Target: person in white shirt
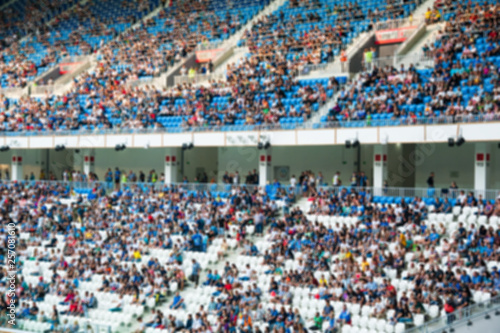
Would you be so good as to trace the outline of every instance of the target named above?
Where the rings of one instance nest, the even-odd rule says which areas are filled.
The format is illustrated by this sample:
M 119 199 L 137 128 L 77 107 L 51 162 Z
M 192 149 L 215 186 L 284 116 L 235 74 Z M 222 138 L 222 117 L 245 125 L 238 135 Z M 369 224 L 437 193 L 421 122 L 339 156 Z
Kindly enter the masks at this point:
M 235 184 L 236 185 L 240 183 L 240 178 L 239 173 L 240 172 L 236 171 L 233 177 L 233 184 Z
M 341 172 L 337 171 L 334 176 L 333 179 L 333 183 L 332 181 L 333 186 L 340 186 L 340 173 Z
M 464 191 L 460 191 L 460 194 L 457 199 L 458 199 L 458 201 L 462 206 L 466 204 L 467 198 L 467 196 L 466 196 Z
M 194 322 L 193 320 L 192 329 L 195 330 L 196 330 L 202 327 L 202 321 L 201 317 L 199 313 L 196 313 L 195 318 Z
M 251 269 L 249 264 L 247 264 L 245 268 L 241 270 L 240 274 L 239 279 L 243 281 L 248 280 L 250 279 L 251 273 Z
M 295 187 L 297 182 L 295 175 L 292 175 L 291 179 L 290 180 L 290 185 L 293 187 Z

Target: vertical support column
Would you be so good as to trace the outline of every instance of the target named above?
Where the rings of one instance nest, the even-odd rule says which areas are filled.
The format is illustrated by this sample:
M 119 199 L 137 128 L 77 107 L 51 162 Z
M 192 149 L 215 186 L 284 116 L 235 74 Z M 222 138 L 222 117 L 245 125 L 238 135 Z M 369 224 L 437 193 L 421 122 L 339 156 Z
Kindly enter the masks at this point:
M 23 171 L 23 159 L 22 154 L 18 152 L 14 152 L 12 156 L 11 169 L 11 180 L 18 181 L 22 181 L 24 176 Z
M 95 171 L 95 151 L 94 149 L 84 150 L 84 163 L 83 170 L 84 174 L 88 177 L 90 173 L 94 173 Z
M 178 167 L 180 162 L 179 160 L 180 148 L 167 148 L 164 161 L 165 162 L 164 167 L 164 178 L 165 184 L 170 184 L 178 182 Z
M 475 143 L 475 153 L 474 176 L 474 187 L 477 193 L 478 194 L 482 194 L 484 199 L 484 193 L 487 188 L 488 184 L 490 169 L 490 143 Z
M 267 149 L 263 149 L 259 151 L 259 186 L 263 186 L 267 185 L 267 183 L 272 181 L 271 179 L 272 173 L 271 175 L 272 169 L 272 156 L 271 151 L 272 147 Z
M 374 148 L 373 173 L 373 179 L 374 195 L 382 195 L 383 191 L 382 192 L 384 182 L 387 178 L 387 145 L 376 145 Z

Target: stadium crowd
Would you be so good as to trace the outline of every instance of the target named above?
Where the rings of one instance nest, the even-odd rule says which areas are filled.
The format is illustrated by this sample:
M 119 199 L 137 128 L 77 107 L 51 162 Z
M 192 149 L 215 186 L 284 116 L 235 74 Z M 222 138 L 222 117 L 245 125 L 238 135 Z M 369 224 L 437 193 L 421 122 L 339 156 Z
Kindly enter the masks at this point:
M 264 241 L 257 243 L 246 242 L 237 264 L 227 263 L 222 272 L 209 271 L 203 284 L 209 291 L 205 303 L 191 299 L 196 320 L 189 315 L 185 322 L 157 311 L 142 327 L 197 330 L 201 325 L 219 332 L 238 329 L 244 332 L 265 330 L 281 330 L 291 326 L 299 331 L 310 329 L 333 332 L 343 327 L 366 325 L 373 322 L 378 328 L 380 323 L 393 326 L 420 324 L 442 312 L 447 313 L 449 322 L 455 320 L 453 313 L 474 303 L 486 300 L 496 295 L 500 286 L 500 274 L 498 270 L 498 218 L 500 214 L 500 198 L 496 199 L 494 213 L 486 215 L 483 202 L 477 198 L 455 206 L 462 211 L 477 208 L 471 216 L 488 218 L 496 223 L 477 226 L 475 221 L 469 224 L 460 221 L 447 224 L 443 221 L 436 222 L 438 207 L 450 201 L 437 198 L 427 205 L 420 197 L 378 206 L 368 192 L 343 191 L 326 191 L 311 198 L 310 210 L 307 215 L 298 208 L 293 209 L 280 220 L 271 223 Z M 215 316 L 216 324 L 209 322 L 210 315 Z
M 497 4 L 478 3 L 473 6 L 459 5 L 451 18 L 446 21 L 443 31 L 439 32 L 434 42 L 423 47 L 423 54 L 434 61 L 434 69 L 417 69 L 413 66 L 396 68 L 389 66 L 371 69 L 362 74 L 357 81 L 353 82 L 340 93 L 337 104 L 322 121 L 350 120 L 354 121 L 361 120 L 369 125 L 376 125 L 382 119 L 391 119 L 396 123 L 403 122 L 410 123 L 431 118 L 447 117 L 456 121 L 467 121 L 475 119 L 495 120 L 499 118 L 500 95 L 499 80 L 500 58 L 498 42 L 498 34 L 496 30 L 499 12 Z
M 228 192 L 193 191 L 180 187 L 141 185 L 124 186 L 109 193 L 97 182 L 91 192 L 84 196 L 76 194 L 66 185 L 59 183 L 7 183 L 0 184 L 2 195 L 2 217 L 5 222 L 15 224 L 18 229 L 19 242 L 16 247 L 19 279 L 15 284 L 19 286 L 14 297 L 3 294 L 1 303 L 15 299 L 18 305 L 19 319 L 36 320 L 50 323 L 52 328 L 63 325 L 60 315 L 89 317 L 89 311 L 98 308 L 98 303 L 103 302 L 102 294 L 97 298 L 94 293 L 109 293 L 120 296 L 109 305 L 110 312 L 119 312 L 126 306 L 124 298 L 132 305 L 144 305 L 148 301 L 158 302 L 166 297 L 170 290 L 183 290 L 188 283 L 188 268 L 199 267 L 195 260 L 187 262 L 186 256 L 193 251 L 208 254 L 207 249 L 218 238 L 233 234 L 228 231 L 230 227 L 235 228 L 238 240 L 243 241 L 245 237 L 245 225 L 250 224 L 261 230 L 277 212 L 278 206 L 263 190 L 234 187 Z M 95 274 L 99 277 L 100 282 L 93 294 L 83 286 L 95 280 Z M 47 312 L 42 311 L 50 297 L 56 297 L 59 301 Z M 7 257 L 6 246 L 1 249 L 2 260 Z M 7 275 L 2 267 L 2 286 Z M 5 246 L 8 238 L 2 236 L 2 242 Z M 217 248 L 217 256 L 225 253 Z M 2 235 L 7 236 L 6 229 L 2 229 Z M 201 261 L 202 253 L 195 258 Z
M 182 5 L 167 7 L 156 16 L 142 23 L 140 27 L 122 33 L 112 41 L 94 40 L 94 45 L 79 44 L 77 54 L 99 49 L 99 64 L 95 70 L 77 79 L 71 92 L 61 97 L 49 96 L 42 98 L 20 99 L 5 117 L 2 129 L 6 131 L 81 130 L 119 128 L 136 129 L 145 128 L 207 126 L 270 124 L 281 122 L 302 123 L 328 99 L 333 96 L 333 89 L 338 83 L 320 82 L 309 84 L 298 84 L 293 78 L 301 67 L 308 63 L 318 63 L 303 58 L 291 59 L 290 47 L 299 51 L 316 47 L 317 43 L 328 44 L 323 37 L 316 36 L 315 29 L 327 28 L 328 38 L 334 38 L 336 43 L 347 44 L 360 32 L 369 28 L 368 24 L 356 28 L 348 22 L 352 15 L 367 22 L 377 18 L 407 15 L 411 4 L 369 4 L 368 9 L 340 6 L 324 9 L 322 5 L 308 2 L 288 4 L 260 22 L 250 31 L 245 32 L 244 38 L 250 47 L 250 56 L 237 64 L 229 65 L 226 71 L 227 82 L 214 82 L 208 87 L 197 87 L 187 84 L 178 86 L 166 92 L 147 87 L 136 89 L 127 86 L 126 82 L 157 75 L 187 54 L 198 44 L 225 38 L 244 24 L 264 3 L 251 3 L 233 10 L 210 10 L 217 2 L 206 1 L 199 4 L 199 8 L 189 14 Z M 64 38 L 70 42 L 83 35 L 92 37 L 101 33 L 101 22 L 87 23 L 89 13 L 95 12 L 94 3 L 76 6 L 74 15 L 61 15 L 54 24 L 55 31 L 46 34 L 62 48 L 54 50 L 64 51 L 65 45 Z M 268 39 L 264 32 L 274 25 L 286 27 L 295 20 L 313 23 L 322 20 L 321 27 L 315 27 L 309 34 L 310 27 L 302 27 L 300 43 L 288 42 L 282 48 L 280 40 L 276 43 L 262 42 Z M 58 26 L 70 26 L 76 16 L 84 25 L 66 37 L 58 35 Z M 105 17 L 115 24 L 104 32 L 113 37 L 119 34 L 116 25 L 131 21 L 123 17 Z M 302 8 L 310 8 L 310 13 L 307 18 L 292 14 Z M 149 7 L 140 1 L 133 10 L 141 12 Z M 322 57 L 331 60 L 334 54 L 331 47 Z M 316 41 L 311 45 L 312 35 Z M 31 66 L 32 70 L 36 72 L 36 66 Z
M 475 302 L 485 301 L 497 295 L 500 285 L 498 262 L 500 199 L 487 201 L 472 194 L 463 198 L 392 198 L 374 197 L 370 191 L 341 188 L 319 188 L 310 194 L 307 207 L 287 209 L 281 218 L 276 218 L 282 193 L 294 199 L 294 186 L 273 192 L 271 184 L 265 189 L 227 185 L 227 191 L 194 190 L 181 186 L 126 184 L 107 193 L 99 182 L 84 195 L 66 185 L 28 182 L 1 184 L 3 220 L 19 227 L 18 262 L 19 280 L 15 298 L 19 305 L 19 320 L 45 322 L 52 330 L 77 329 L 81 318 L 98 318 L 97 312 L 129 313 L 131 307 L 137 310 L 138 333 L 152 328 L 200 331 L 202 327 L 219 332 L 240 329 L 246 332 L 267 327 L 271 330 L 292 326 L 299 330 L 307 329 L 333 332 L 344 326 L 360 326 L 373 319 L 376 325 L 417 325 L 444 312 L 452 322 L 453 313 Z M 223 261 L 230 247 L 238 251 L 238 261 L 227 261 L 222 269 L 203 270 L 211 262 Z M 155 307 L 152 313 L 144 314 L 144 305 Z M 7 274 L 3 270 L 2 281 L 4 288 Z M 10 302 L 10 297 L 4 295 L 2 302 Z M 6 247 L 2 247 L 2 257 L 6 256 Z M 5 228 L 2 243 L 7 241 Z M 196 293 L 190 287 L 202 288 Z

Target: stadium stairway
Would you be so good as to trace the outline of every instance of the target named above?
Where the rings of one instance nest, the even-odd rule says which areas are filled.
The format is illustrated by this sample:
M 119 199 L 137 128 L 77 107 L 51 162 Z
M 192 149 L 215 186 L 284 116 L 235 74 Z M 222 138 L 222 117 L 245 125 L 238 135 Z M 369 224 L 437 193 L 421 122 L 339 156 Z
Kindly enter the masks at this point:
M 340 57 L 336 57 L 333 62 L 327 64 L 325 68 L 320 68 L 315 70 L 311 70 L 308 74 L 299 76 L 298 75 L 297 79 L 304 79 L 313 77 L 316 78 L 327 77 L 331 77 L 333 73 L 342 73 Z M 367 32 L 365 32 L 356 37 L 352 42 L 347 48 L 346 52 L 349 57 L 356 53 L 358 50 L 364 46 L 364 41 L 374 34 L 374 30 Z M 426 0 L 417 7 L 413 14 L 413 18 L 423 17 L 427 9 L 433 7 L 434 0 Z M 433 25 L 427 28 L 429 34 L 426 33 L 423 38 L 431 38 L 435 35 L 435 31 L 439 30 L 438 23 L 437 25 Z M 420 47 L 412 48 L 408 53 L 410 54 L 417 50 L 421 49 L 422 44 Z M 407 61 L 410 59 L 402 59 L 402 61 Z
M 257 22 L 263 17 L 272 13 L 285 4 L 286 0 L 273 0 L 258 14 L 246 23 L 242 28 L 221 44 L 215 44 L 213 48 L 220 48 L 225 49 L 236 46 L 236 44 L 241 38 L 244 32 L 249 29 Z
M 227 65 L 235 63 L 238 63 L 242 58 L 246 56 L 249 51 L 248 47 L 234 47 L 233 50 L 233 55 L 228 58 L 215 68 L 214 73 L 216 75 L 221 74 L 219 75 L 225 74 L 227 66 Z
M 312 127 L 315 128 L 314 126 L 319 126 L 321 123 L 321 118 L 327 116 L 329 112 L 329 110 L 333 108 L 337 102 L 337 98 L 339 94 L 339 91 L 338 91 L 334 93 L 334 94 L 325 104 L 319 107 L 318 111 L 314 113 L 308 121 L 307 123 Z M 348 77 L 348 81 L 349 80 L 355 81 L 359 76 L 359 73 L 357 73 L 351 78 Z
M 435 24 L 427 26 L 426 34 L 407 52 L 409 54 L 418 52 L 422 50 L 422 48 L 425 44 L 429 44 L 433 39 L 435 39 L 439 31 L 444 29 L 444 23 L 437 23 L 439 24 Z
M 223 51 L 219 54 L 222 55 L 227 52 L 232 48 L 233 54 L 219 64 L 217 64 L 217 60 L 213 61 L 215 66 L 214 71 L 214 75 L 223 75 L 228 64 L 237 62 L 248 53 L 248 47 L 236 47 L 237 43 L 241 38 L 244 32 L 252 27 L 257 22 L 265 16 L 270 14 L 277 10 L 280 7 L 284 5 L 285 0 L 273 0 L 263 10 L 250 20 L 238 31 L 226 40 L 221 43 L 210 43 L 203 49 L 223 49 Z M 153 81 L 152 85 L 158 88 L 164 88 L 167 84 L 166 78 L 177 69 L 177 65 L 159 78 Z M 207 76 L 207 80 L 201 80 L 196 83 L 198 84 L 206 84 L 211 77 Z
M 435 0 L 425 0 L 420 6 L 416 8 L 413 14 L 413 16 L 414 18 L 421 17 L 425 16 L 425 12 L 427 11 L 427 8 L 433 8 Z
M 12 1 L 8 1 L 2 5 L 0 5 L 0 10 L 4 10 L 2 9 L 8 6 L 12 3 L 18 0 L 10 0 Z
M 54 86 L 36 86 L 34 83 L 42 78 L 47 72 L 45 72 L 38 76 L 31 82 L 29 83 L 27 87 L 20 92 L 12 92 L 8 90 L 3 91 L 0 89 L 6 96 L 17 98 L 26 95 L 41 96 L 45 96 L 47 92 L 49 92 L 54 95 L 60 96 L 66 93 L 73 88 L 73 79 L 84 73 L 92 72 L 97 66 L 96 54 L 87 55 L 89 66 L 85 66 L 82 70 L 77 70 L 76 72 L 67 74 L 59 78 L 54 84 Z M 160 2 L 160 5 L 132 26 L 125 30 L 126 31 L 139 27 L 142 23 L 158 14 L 164 6 Z M 70 11 L 79 4 L 85 4 L 88 0 L 81 0 L 72 6 L 66 10 Z M 55 17 L 45 24 L 49 26 L 56 19 Z M 0 9 L 9 4 L 18 0 L 13 0 L 1 6 Z M 19 41 L 21 42 L 30 36 L 25 36 L 25 37 Z M 59 66 L 59 64 L 54 64 L 53 68 Z M 36 89 L 30 89 L 29 87 L 32 87 Z

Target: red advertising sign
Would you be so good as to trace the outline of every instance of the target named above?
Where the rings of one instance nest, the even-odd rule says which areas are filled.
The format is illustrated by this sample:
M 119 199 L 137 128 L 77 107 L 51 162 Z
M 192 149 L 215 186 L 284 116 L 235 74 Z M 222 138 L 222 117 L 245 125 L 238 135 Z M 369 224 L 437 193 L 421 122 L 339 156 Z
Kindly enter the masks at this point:
M 397 43 L 401 43 L 405 41 L 414 31 L 418 26 L 407 26 L 399 28 L 392 29 L 380 30 L 375 32 L 375 42 L 377 45 L 386 44 Z
M 59 69 L 60 75 L 63 75 L 67 73 L 70 73 L 77 69 L 82 63 L 81 62 L 77 62 L 75 63 L 63 63 L 59 65 Z
M 196 62 L 199 63 L 203 63 L 213 61 L 217 56 L 223 49 L 219 48 L 221 49 L 203 50 L 196 51 Z

